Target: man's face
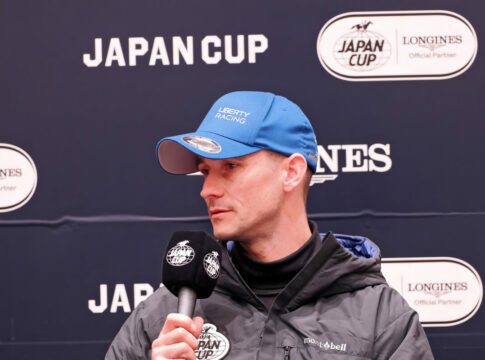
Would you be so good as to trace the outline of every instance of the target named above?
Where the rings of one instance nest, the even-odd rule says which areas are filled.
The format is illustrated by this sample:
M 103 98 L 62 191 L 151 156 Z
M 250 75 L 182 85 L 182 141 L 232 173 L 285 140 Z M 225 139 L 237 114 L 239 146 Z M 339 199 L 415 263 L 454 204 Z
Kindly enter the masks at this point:
M 252 154 L 232 159 L 215 160 L 200 158 L 198 167 L 205 178 L 201 194 L 207 205 L 215 237 L 221 240 L 234 240 L 250 242 L 273 231 L 278 218 L 283 194 L 282 185 L 283 180 L 282 167 L 282 158 L 276 154 L 263 150 Z

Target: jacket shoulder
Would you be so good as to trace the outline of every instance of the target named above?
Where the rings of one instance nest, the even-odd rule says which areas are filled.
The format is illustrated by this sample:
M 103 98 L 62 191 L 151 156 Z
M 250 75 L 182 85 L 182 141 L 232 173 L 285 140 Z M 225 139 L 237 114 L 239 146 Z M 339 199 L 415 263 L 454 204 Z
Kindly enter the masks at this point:
M 379 307 L 376 320 L 376 330 L 374 344 L 374 353 L 377 359 L 418 359 L 429 360 L 434 359 L 431 350 L 428 340 L 419 319 L 418 313 L 413 309 L 409 305 L 399 292 L 387 285 L 380 285 L 381 291 L 379 298 Z

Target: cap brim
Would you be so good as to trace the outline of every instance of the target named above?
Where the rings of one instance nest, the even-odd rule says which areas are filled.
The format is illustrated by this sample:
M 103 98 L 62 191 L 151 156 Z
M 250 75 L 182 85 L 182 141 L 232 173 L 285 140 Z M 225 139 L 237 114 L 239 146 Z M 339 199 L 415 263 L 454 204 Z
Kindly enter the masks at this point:
M 201 157 L 211 159 L 221 159 L 234 158 L 246 155 L 262 150 L 262 148 L 249 146 L 210 132 L 200 131 L 164 138 L 159 141 L 156 147 L 157 158 L 161 167 L 166 171 L 173 174 L 185 174 L 197 172 L 197 157 Z

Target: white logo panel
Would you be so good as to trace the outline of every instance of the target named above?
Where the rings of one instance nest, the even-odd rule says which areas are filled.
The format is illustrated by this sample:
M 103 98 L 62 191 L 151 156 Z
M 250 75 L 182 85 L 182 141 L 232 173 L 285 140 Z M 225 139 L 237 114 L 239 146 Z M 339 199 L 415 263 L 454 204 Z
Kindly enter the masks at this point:
M 28 202 L 33 195 L 35 191 L 37 183 L 37 173 L 35 165 L 30 156 L 23 150 L 13 145 L 0 143 L 0 213 L 12 211 L 19 208 Z
M 342 14 L 328 21 L 321 30 L 317 42 L 317 52 L 321 63 L 328 72 L 341 79 L 354 81 L 371 80 L 442 79 L 456 76 L 467 70 L 474 61 L 477 50 L 477 37 L 471 24 L 463 17 L 453 12 L 437 10 L 433 11 L 360 12 Z
M 452 326 L 465 322 L 473 316 L 480 306 L 483 294 L 483 286 L 479 275 L 471 265 L 457 258 L 445 257 L 438 257 L 434 258 L 386 258 L 382 260 L 382 271 L 390 286 L 397 290 L 418 313 L 423 326 Z

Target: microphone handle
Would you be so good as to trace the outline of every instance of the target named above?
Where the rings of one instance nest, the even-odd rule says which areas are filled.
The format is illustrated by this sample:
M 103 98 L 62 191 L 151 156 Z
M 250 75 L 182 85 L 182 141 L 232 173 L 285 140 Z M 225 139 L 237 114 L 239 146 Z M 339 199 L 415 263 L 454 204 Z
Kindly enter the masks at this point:
M 196 294 L 194 290 L 188 287 L 184 286 L 179 289 L 178 294 L 178 307 L 177 312 L 185 315 L 192 318 L 194 312 L 196 300 Z

